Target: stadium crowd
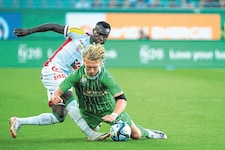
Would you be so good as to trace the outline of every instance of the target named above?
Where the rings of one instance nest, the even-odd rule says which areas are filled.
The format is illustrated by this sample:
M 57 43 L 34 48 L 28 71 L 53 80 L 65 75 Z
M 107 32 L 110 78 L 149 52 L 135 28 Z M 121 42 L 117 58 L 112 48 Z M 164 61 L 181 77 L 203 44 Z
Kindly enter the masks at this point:
M 225 6 L 225 0 L 65 0 L 28 0 L 24 1 L 18 0 L 0 0 L 0 8 L 63 8 L 76 8 L 80 9 L 99 8 L 132 8 L 139 9 L 158 8 L 210 8 L 224 8 Z

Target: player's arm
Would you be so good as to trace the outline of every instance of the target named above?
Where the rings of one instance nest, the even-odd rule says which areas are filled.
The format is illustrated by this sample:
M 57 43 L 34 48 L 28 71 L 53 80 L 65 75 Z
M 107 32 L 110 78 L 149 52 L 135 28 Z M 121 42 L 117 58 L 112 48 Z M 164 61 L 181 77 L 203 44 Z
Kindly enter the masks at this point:
M 64 92 L 58 87 L 51 96 L 51 100 L 53 103 L 53 104 L 57 105 L 59 103 L 63 102 L 62 98 L 60 97 Z
M 122 91 L 116 94 L 114 94 L 114 98 L 116 102 L 116 104 L 113 112 L 109 115 L 104 116 L 102 119 L 105 121 L 112 122 L 116 120 L 116 119 L 126 108 L 127 102 L 124 94 Z
M 116 103 L 113 113 L 111 115 L 115 117 L 115 120 L 118 116 L 119 115 L 126 109 L 127 102 L 125 96 L 123 92 L 120 92 L 114 95 L 114 100 L 115 98 Z
M 60 84 L 51 96 L 51 100 L 53 103 L 53 104 L 57 105 L 59 103 L 63 102 L 62 98 L 60 96 L 64 93 L 68 91 L 75 83 L 77 81 L 79 81 L 78 74 L 77 76 L 77 71 L 74 72 L 70 75 L 62 82 Z
M 15 28 L 13 32 L 14 35 L 18 37 L 21 37 L 26 36 L 30 34 L 36 33 L 37 32 L 41 32 L 52 31 L 62 34 L 64 34 L 64 27 L 66 27 L 58 24 L 52 24 L 48 23 L 50 24 L 45 24 L 32 28 Z
M 72 86 L 72 82 L 68 79 L 69 77 L 65 79 L 56 89 L 51 96 L 51 99 L 50 99 L 53 103 L 53 104 L 57 105 L 58 103 L 62 103 L 63 101 L 63 99 L 61 97 L 62 94 L 69 90 Z

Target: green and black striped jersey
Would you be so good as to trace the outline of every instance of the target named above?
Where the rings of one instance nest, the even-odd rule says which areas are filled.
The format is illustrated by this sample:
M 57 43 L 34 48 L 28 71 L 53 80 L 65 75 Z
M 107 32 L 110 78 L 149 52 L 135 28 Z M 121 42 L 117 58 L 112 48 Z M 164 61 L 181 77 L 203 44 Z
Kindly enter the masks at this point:
M 80 68 L 75 71 L 67 78 L 60 84 L 60 89 L 64 92 L 71 88 L 72 86 L 75 88 L 76 94 L 78 98 L 79 107 L 85 111 L 90 112 L 96 114 L 111 110 L 113 111 L 115 107 L 115 101 L 113 95 L 117 93 L 122 91 L 120 87 L 115 81 L 111 75 L 106 69 L 105 67 L 101 67 L 98 74 L 94 77 L 90 77 L 85 74 L 85 68 L 86 67 L 82 66 Z

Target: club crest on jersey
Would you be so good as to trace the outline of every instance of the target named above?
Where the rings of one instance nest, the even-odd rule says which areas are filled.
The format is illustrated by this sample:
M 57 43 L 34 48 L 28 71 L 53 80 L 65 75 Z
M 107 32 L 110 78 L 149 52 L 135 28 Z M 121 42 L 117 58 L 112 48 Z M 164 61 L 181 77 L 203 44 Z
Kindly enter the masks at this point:
M 82 75 L 82 79 L 81 80 L 82 84 L 85 84 L 87 81 L 87 79 L 86 75 Z
M 78 51 L 82 52 L 85 47 L 85 45 L 82 40 L 79 40 L 79 43 L 76 47 L 76 51 Z

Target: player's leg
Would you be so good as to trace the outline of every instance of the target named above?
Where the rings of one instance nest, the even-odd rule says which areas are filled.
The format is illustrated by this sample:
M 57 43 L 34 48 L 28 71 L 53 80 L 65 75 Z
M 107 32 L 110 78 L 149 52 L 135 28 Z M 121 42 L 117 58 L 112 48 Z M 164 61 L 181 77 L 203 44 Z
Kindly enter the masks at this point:
M 136 125 L 133 123 L 132 122 L 131 128 L 132 136 L 131 134 L 132 138 L 138 139 L 142 137 L 145 137 L 151 139 L 167 139 L 167 135 L 161 131 L 147 129 L 142 127 L 143 126 L 137 125 Z
M 138 139 L 144 137 L 150 138 L 153 139 L 167 139 L 166 133 L 165 135 L 162 131 L 160 131 L 147 129 L 142 127 L 143 126 L 137 125 L 135 125 L 135 124 L 131 119 L 129 115 L 125 112 L 124 112 L 117 118 L 118 120 L 121 119 L 123 121 L 128 123 L 128 124 L 131 128 L 131 138 Z
M 161 131 L 157 130 L 152 130 L 145 128 L 144 129 L 148 131 L 149 135 L 148 133 L 148 136 L 146 136 L 147 138 L 154 139 L 167 139 L 167 135 Z
M 138 139 L 142 137 L 143 136 L 147 135 L 147 130 L 145 133 L 145 130 L 140 130 L 134 123 L 131 119 L 129 115 L 125 112 L 124 112 L 119 116 L 118 116 L 115 122 L 119 122 L 121 121 L 125 122 L 130 126 L 131 130 L 131 138 L 136 139 Z
M 39 126 L 45 125 L 49 125 L 61 122 L 63 122 L 65 118 L 66 114 L 66 112 L 65 105 L 54 105 L 50 103 L 49 104 L 49 105 L 52 109 L 52 113 L 43 113 L 39 115 L 35 116 L 21 118 L 17 117 L 11 117 L 10 120 L 10 131 L 13 138 L 16 138 L 17 133 L 19 130 L 21 126 L 26 125 L 41 125 Z
M 25 117 L 26 118 L 12 117 L 10 119 L 10 131 L 13 138 L 16 138 L 17 133 L 21 126 L 26 125 L 48 125 L 60 122 L 52 113 L 43 113 L 37 116 Z
M 55 106 L 51 107 L 54 113 L 43 113 L 37 116 L 26 117 L 24 118 L 15 117 L 11 117 L 9 121 L 10 121 L 10 131 L 13 138 L 16 138 L 17 133 L 21 126 L 26 125 L 47 125 L 54 124 L 59 122 L 63 122 L 65 115 L 66 109 L 65 111 L 65 106 Z M 54 77 L 56 72 L 52 69 L 54 67 L 50 66 L 46 66 L 42 68 L 42 76 L 41 80 L 43 84 L 47 89 L 47 93 L 48 99 L 49 100 L 50 100 L 50 95 L 59 84 L 59 81 L 55 80 L 55 78 Z M 50 101 L 49 102 L 49 106 L 52 106 L 51 102 Z
M 64 101 L 65 102 L 67 111 L 70 117 L 77 125 L 82 131 L 83 132 L 89 137 L 89 140 L 103 140 L 107 138 L 108 137 L 108 133 L 104 133 L 96 132 L 90 128 L 90 127 L 86 121 L 81 115 L 80 111 L 78 107 L 77 101 L 74 98 L 71 91 L 68 91 L 61 96 Z

